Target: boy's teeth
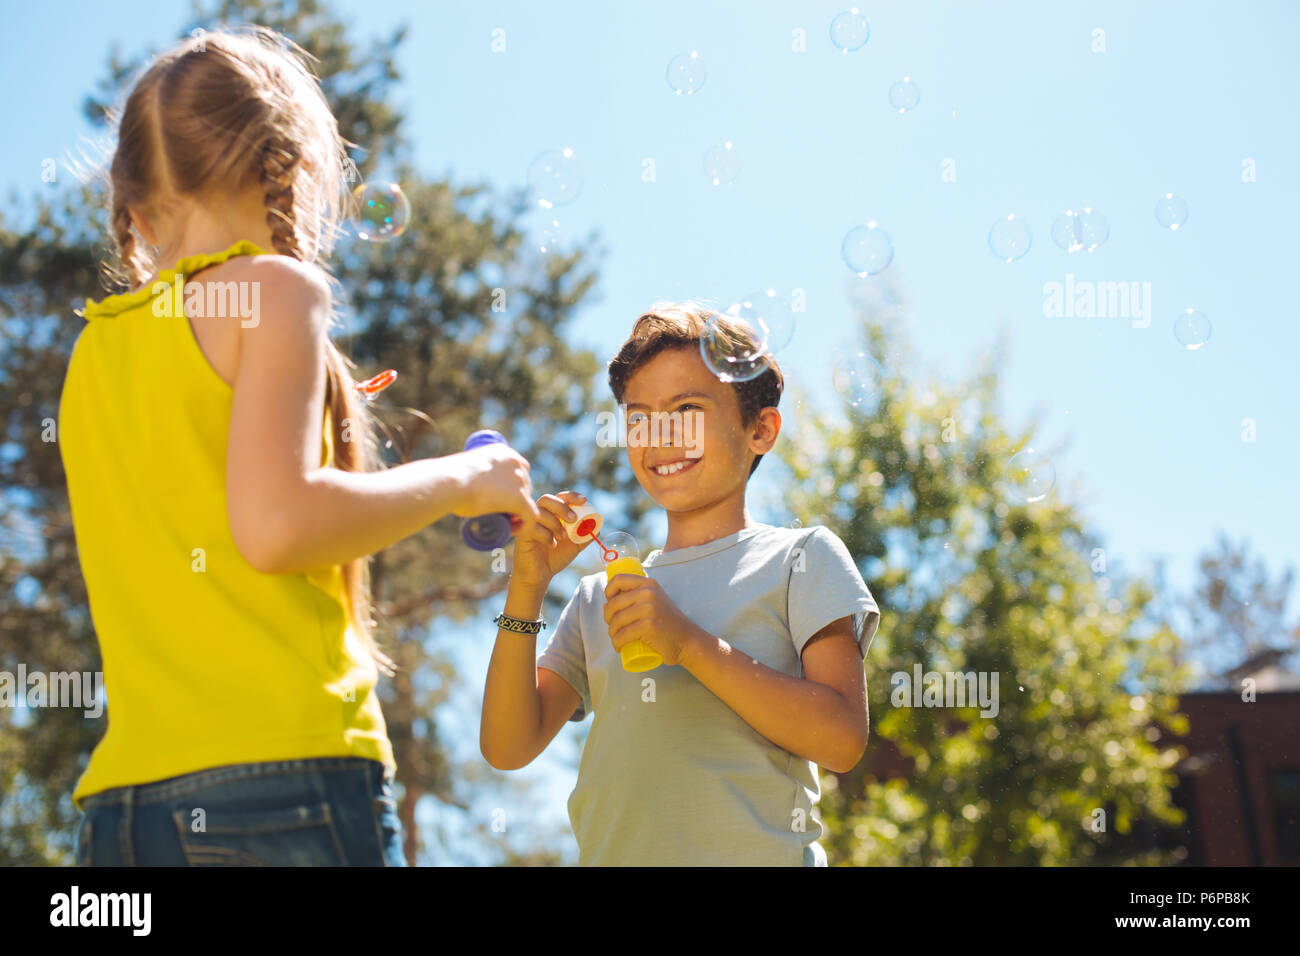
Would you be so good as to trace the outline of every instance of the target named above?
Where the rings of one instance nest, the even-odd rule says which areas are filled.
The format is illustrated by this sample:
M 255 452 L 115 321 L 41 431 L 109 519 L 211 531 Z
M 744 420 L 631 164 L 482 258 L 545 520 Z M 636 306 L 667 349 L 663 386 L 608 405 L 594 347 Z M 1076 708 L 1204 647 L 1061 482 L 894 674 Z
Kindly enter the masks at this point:
M 670 465 L 657 466 L 653 469 L 656 473 L 662 476 L 673 474 L 689 466 L 694 462 L 684 461 L 668 464 Z

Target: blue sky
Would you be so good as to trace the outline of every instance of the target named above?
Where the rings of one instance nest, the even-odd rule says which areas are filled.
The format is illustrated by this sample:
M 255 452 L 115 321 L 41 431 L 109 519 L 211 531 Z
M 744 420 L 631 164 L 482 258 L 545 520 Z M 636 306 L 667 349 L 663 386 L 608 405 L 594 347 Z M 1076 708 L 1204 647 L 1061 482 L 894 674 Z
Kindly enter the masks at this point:
M 356 30 L 378 36 L 404 20 L 411 29 L 399 62 L 416 163 L 428 174 L 519 186 L 533 157 L 549 148 L 572 147 L 584 173 L 578 198 L 555 211 L 565 236 L 600 229 L 609 249 L 597 298 L 579 317 L 577 335 L 603 355 L 611 354 L 643 307 L 664 297 L 730 300 L 763 287 L 807 296 L 794 341 L 779 356 L 789 382 L 825 395 L 835 348 L 852 330 L 840 242 L 849 228 L 873 219 L 893 236 L 893 272 L 908 290 L 912 344 L 928 368 L 959 375 L 1003 328 L 1010 336 L 1002 407 L 1013 423 L 1041 411 L 1044 445 L 1067 444 L 1056 457 L 1057 493 L 1076 495 L 1118 566 L 1137 572 L 1168 555 L 1175 583 L 1188 582 L 1194 557 L 1221 532 L 1248 539 L 1276 570 L 1296 555 L 1295 471 L 1300 458 L 1296 364 L 1300 342 L 1294 291 L 1297 186 L 1300 7 L 1289 3 L 879 3 L 860 6 L 872 26 L 867 46 L 846 55 L 831 46 L 828 25 L 847 3 L 425 3 L 348 0 L 337 7 Z M 114 42 L 130 53 L 167 44 L 188 20 L 188 4 L 118 3 L 6 4 L 0 62 L 10 139 L 0 158 L 0 183 L 23 194 L 40 189 L 41 160 L 65 155 L 87 130 L 78 110 Z M 1150 282 L 1152 314 L 1146 329 L 1120 318 L 1045 317 L 1044 283 L 1078 280 Z M 1048 238 L 1052 221 L 1062 210 L 1084 205 L 1107 217 L 1111 238 L 1094 253 L 1067 255 Z M 1032 249 L 1010 265 L 993 258 L 985 238 L 994 221 L 1013 212 L 1033 229 Z M 693 96 L 675 96 L 664 75 L 671 57 L 697 50 L 709 75 Z M 742 165 L 734 185 L 714 188 L 701 169 L 705 150 L 731 141 Z M 1181 348 L 1172 331 L 1175 316 L 1190 306 L 1210 316 L 1213 338 L 1196 352 Z M 1165 191 L 1184 197 L 1191 216 L 1176 233 L 1158 226 L 1152 208 Z M 919 85 L 920 105 L 903 115 L 890 109 L 887 88 L 905 75 Z M 505 29 L 505 53 L 492 52 L 493 28 Z M 1257 440 L 1242 441 L 1243 419 L 1253 419 Z M 956 181 L 941 180 L 944 159 L 955 161 Z M 1246 158 L 1255 161 L 1256 182 L 1241 180 Z M 1096 27 L 1105 31 L 1105 52 L 1092 52 Z M 642 181 L 646 158 L 654 159 L 656 182 Z M 792 51 L 797 28 L 806 34 L 806 52 Z

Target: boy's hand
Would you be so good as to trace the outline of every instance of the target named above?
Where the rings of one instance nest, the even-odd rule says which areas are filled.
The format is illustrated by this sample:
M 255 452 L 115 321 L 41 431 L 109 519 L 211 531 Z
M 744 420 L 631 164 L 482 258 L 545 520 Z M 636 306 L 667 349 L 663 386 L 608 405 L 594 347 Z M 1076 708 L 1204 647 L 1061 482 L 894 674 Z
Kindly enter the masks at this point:
M 604 614 L 614 649 L 618 651 L 630 641 L 641 640 L 655 650 L 668 665 L 681 665 L 684 656 L 698 641 L 703 633 L 671 600 L 653 578 L 617 573 L 608 582 L 605 590 L 606 600 Z
M 576 516 L 571 506 L 585 503 L 585 496 L 571 491 L 564 491 L 554 495 L 544 495 L 537 500 L 538 519 L 533 525 L 518 533 L 515 540 L 513 582 L 534 589 L 545 589 L 555 574 L 569 565 L 590 541 L 575 545 L 569 538 L 561 524 L 561 519 L 572 521 Z

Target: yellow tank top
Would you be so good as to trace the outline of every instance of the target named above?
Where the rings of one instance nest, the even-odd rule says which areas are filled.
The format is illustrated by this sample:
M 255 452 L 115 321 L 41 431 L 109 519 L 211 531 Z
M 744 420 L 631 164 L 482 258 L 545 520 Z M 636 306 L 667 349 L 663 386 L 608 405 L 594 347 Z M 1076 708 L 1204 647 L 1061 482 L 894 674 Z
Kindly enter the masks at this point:
M 58 441 L 66 475 L 76 540 L 103 663 L 108 726 L 74 792 L 74 803 L 95 792 L 229 764 L 335 756 L 363 757 L 395 764 L 376 690 L 377 669 L 349 621 L 341 570 L 337 565 L 299 574 L 265 574 L 251 567 L 236 548 L 227 524 L 225 471 L 233 389 L 219 377 L 199 348 L 183 309 L 168 315 L 162 296 L 183 307 L 184 283 L 202 268 L 235 256 L 267 254 L 246 240 L 220 253 L 184 258 L 146 289 L 85 303 L 86 323 L 73 349 L 60 403 Z M 333 464 L 328 409 L 322 432 L 322 465 Z

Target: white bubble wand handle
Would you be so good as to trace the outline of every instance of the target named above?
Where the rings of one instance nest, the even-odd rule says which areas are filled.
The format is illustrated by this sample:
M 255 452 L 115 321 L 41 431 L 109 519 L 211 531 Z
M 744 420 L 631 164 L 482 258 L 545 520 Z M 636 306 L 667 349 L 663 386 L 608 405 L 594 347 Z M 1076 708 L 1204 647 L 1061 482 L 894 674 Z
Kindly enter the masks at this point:
M 592 507 L 588 504 L 572 506 L 576 516 L 572 522 L 561 520 L 569 540 L 576 544 L 584 544 L 592 540 L 594 535 L 599 534 L 603 525 L 603 517 Z

